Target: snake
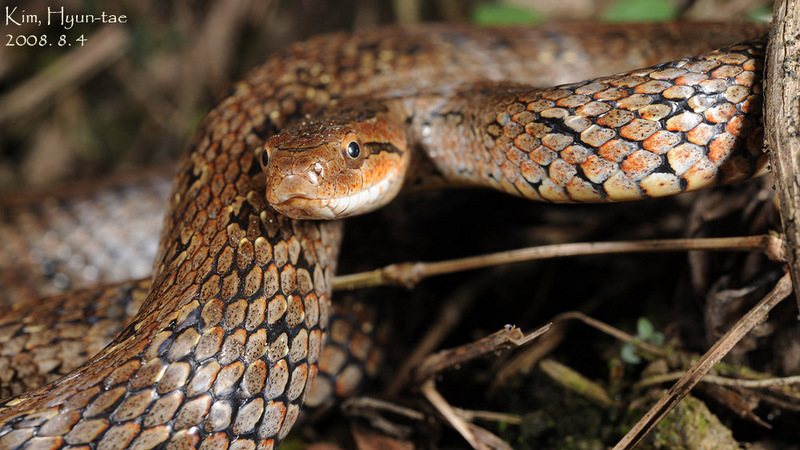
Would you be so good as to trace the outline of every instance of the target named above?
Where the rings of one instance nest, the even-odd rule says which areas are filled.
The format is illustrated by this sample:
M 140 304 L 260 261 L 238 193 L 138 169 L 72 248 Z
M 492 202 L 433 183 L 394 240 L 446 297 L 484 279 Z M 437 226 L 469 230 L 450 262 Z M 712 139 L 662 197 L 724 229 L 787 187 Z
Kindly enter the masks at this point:
M 332 283 L 341 240 L 342 220 L 326 220 L 377 209 L 403 190 L 445 185 L 489 187 L 526 198 L 563 202 L 597 202 L 655 197 L 741 180 L 764 172 L 765 159 L 760 140 L 761 74 L 765 42 L 763 26 L 719 24 L 548 26 L 537 28 L 481 28 L 465 25 L 398 27 L 322 36 L 293 45 L 250 72 L 201 123 L 180 162 L 169 199 L 150 287 L 138 312 L 110 344 L 62 378 L 0 403 L 0 448 L 276 448 L 295 424 L 315 378 L 330 326 Z M 35 331 L 13 327 L 16 336 Z M 628 71 L 598 79 L 606 71 Z M 745 43 L 714 50 L 739 40 Z

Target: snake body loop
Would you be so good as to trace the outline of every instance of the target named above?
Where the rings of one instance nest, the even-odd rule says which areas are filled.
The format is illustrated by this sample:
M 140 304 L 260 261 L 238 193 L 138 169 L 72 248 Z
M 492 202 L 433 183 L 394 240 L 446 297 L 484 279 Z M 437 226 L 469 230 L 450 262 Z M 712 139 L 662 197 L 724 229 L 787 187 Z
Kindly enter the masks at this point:
M 268 139 L 262 162 L 268 180 L 267 199 L 277 211 L 296 218 L 325 219 L 350 216 L 380 207 L 398 192 L 404 178 L 424 183 L 426 177 L 440 178 L 446 185 L 487 187 L 530 199 L 555 202 L 607 202 L 659 197 L 742 180 L 764 172 L 768 158 L 762 150 L 761 105 L 761 78 L 765 40 L 759 40 L 641 70 L 545 89 L 499 83 L 479 83 L 449 88 L 442 92 L 368 102 L 352 102 L 299 124 Z M 424 160 L 430 173 L 405 174 L 413 151 L 416 159 Z M 360 149 L 356 158 L 349 153 L 348 148 Z
M 511 80 L 530 85 L 552 85 L 616 70 L 628 70 L 761 35 L 762 28 L 704 24 L 645 26 L 495 30 L 445 26 L 379 30 L 351 35 L 326 36 L 295 45 L 250 73 L 203 121 L 180 164 L 169 201 L 150 292 L 132 323 L 105 349 L 65 377 L 39 389 L 4 401 L 0 407 L 0 448 L 274 448 L 285 438 L 295 421 L 317 371 L 317 363 L 327 334 L 332 276 L 335 270 L 341 230 L 340 223 L 294 220 L 275 212 L 265 201 L 266 184 L 259 163 L 264 140 L 336 99 L 375 95 L 398 98 L 441 88 L 478 82 Z M 576 191 L 557 178 L 552 163 L 581 156 L 562 139 L 547 138 L 577 126 L 556 112 L 544 122 L 530 121 L 521 109 L 540 116 L 550 109 L 590 109 L 594 103 L 578 104 L 577 97 L 583 98 L 598 84 L 588 83 L 536 95 L 502 92 L 489 110 L 481 110 L 490 91 L 474 96 L 455 93 L 425 105 L 408 117 L 419 132 L 401 133 L 441 152 L 470 145 L 483 145 L 484 156 L 449 173 L 433 153 L 427 153 L 431 173 L 453 178 L 468 171 L 491 176 L 491 184 L 512 192 L 550 198 L 549 191 L 613 197 L 603 171 L 602 162 L 584 164 L 603 153 L 587 154 L 578 177 L 592 182 Z M 638 150 L 615 160 L 627 147 L 608 149 L 609 160 L 624 172 Z M 596 113 L 597 122 L 583 131 L 602 126 L 625 137 L 621 117 L 602 125 Z M 450 143 L 446 147 L 425 143 L 425 128 Z M 551 164 L 547 175 L 522 167 L 549 159 Z M 467 135 L 458 139 L 444 133 L 453 124 Z M 532 106 L 548 101 L 566 103 L 539 110 Z M 542 144 L 522 142 L 520 129 Z M 613 47 L 616 67 L 602 56 Z M 373 153 L 391 155 L 391 148 L 385 145 Z M 553 127 L 528 133 L 538 123 Z M 631 42 L 647 42 L 649 46 L 633 46 Z M 646 94 L 663 98 L 664 91 Z M 349 152 L 349 144 L 336 150 Z

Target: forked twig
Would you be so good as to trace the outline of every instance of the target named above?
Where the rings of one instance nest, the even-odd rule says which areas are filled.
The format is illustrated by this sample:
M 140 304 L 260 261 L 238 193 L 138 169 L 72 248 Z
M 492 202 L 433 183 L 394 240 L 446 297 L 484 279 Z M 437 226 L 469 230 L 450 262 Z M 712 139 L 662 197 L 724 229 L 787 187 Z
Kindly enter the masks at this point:
M 433 379 L 430 378 L 421 385 L 421 391 L 431 404 L 444 416 L 448 423 L 456 429 L 467 441 L 474 449 L 512 449 L 504 441 L 489 431 L 475 425 L 467 422 L 458 409 L 455 408 L 446 401 L 436 389 Z
M 514 327 L 508 327 L 476 341 L 451 349 L 444 350 L 429 356 L 423 360 L 414 372 L 414 381 L 421 383 L 420 390 L 429 402 L 438 410 L 451 426 L 457 430 L 472 447 L 477 449 L 496 448 L 510 448 L 496 436 L 486 430 L 466 422 L 470 416 L 449 404 L 436 389 L 434 381 L 434 375 L 448 367 L 454 366 L 488 353 L 496 351 L 509 345 L 521 346 L 535 339 L 549 330 L 551 324 L 547 324 L 532 332 L 527 334 Z
M 550 329 L 551 324 L 547 324 L 530 333 L 524 334 L 520 329 L 513 327 L 505 328 L 490 335 L 471 343 L 451 349 L 446 349 L 425 358 L 415 371 L 414 380 L 420 382 L 449 367 L 455 366 L 478 357 L 498 350 L 509 345 L 521 346 L 537 338 Z
M 485 448 L 480 442 L 471 430 L 466 421 L 458 415 L 454 409 L 450 405 L 441 395 L 436 389 L 433 379 L 429 379 L 421 385 L 421 391 L 426 398 L 445 418 L 467 441 L 472 447 L 478 449 Z

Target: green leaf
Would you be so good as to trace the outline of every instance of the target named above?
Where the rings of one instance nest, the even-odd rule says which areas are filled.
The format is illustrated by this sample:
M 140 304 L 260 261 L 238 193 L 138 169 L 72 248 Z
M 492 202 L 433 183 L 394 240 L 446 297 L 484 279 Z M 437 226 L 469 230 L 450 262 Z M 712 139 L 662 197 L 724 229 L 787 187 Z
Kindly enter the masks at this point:
M 653 325 L 647 318 L 642 317 L 637 320 L 637 337 L 643 340 L 647 341 L 651 339 L 653 335 L 655 330 Z
M 619 0 L 613 4 L 602 14 L 602 18 L 609 22 L 661 22 L 671 20 L 677 18 L 678 14 L 678 9 L 673 3 L 667 0 Z
M 534 24 L 543 22 L 544 18 L 542 15 L 530 10 L 509 5 L 499 4 L 482 3 L 475 6 L 472 12 L 471 19 L 472 22 L 479 25 L 499 25 L 522 24 Z
M 625 363 L 632 364 L 637 364 L 641 363 L 641 358 L 635 354 L 635 350 L 636 346 L 632 343 L 625 343 L 621 348 L 620 353 L 620 357 Z
M 759 5 L 752 9 L 747 12 L 746 16 L 748 20 L 760 22 L 767 23 L 771 20 L 772 16 L 772 10 L 771 6 L 763 5 Z

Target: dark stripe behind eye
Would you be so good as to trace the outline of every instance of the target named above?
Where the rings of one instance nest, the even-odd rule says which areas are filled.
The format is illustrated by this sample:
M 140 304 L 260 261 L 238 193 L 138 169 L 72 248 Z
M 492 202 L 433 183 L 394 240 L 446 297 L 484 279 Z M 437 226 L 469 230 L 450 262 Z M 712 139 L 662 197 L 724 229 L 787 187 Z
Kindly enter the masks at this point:
M 376 154 L 384 152 L 391 153 L 402 154 L 403 152 L 398 148 L 391 143 L 383 142 L 366 142 L 365 146 L 369 148 L 370 152 L 370 155 Z

